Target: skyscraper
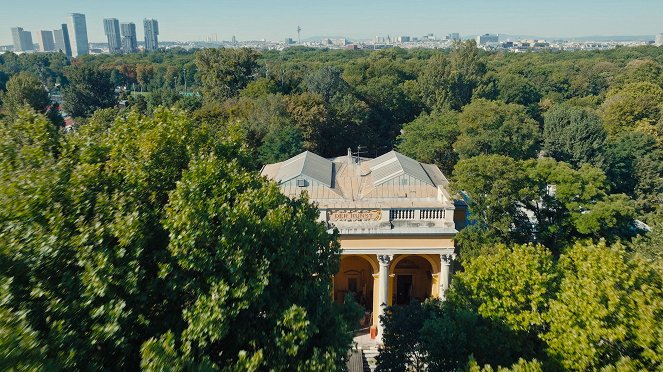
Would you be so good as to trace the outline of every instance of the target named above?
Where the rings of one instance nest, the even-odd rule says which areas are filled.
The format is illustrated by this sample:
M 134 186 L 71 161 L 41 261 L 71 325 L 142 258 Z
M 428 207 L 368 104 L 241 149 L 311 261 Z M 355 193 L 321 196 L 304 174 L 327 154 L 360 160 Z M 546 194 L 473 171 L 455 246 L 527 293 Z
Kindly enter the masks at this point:
M 158 22 L 156 19 L 144 19 L 145 48 L 146 51 L 153 50 L 158 50 L 158 37 L 159 33 Z
M 120 25 L 118 19 L 112 18 L 103 20 L 104 26 L 104 32 L 108 39 L 109 53 L 120 53 L 122 50 L 122 43 L 120 31 Z
M 54 35 L 55 45 L 56 50 L 64 53 L 68 57 L 72 57 L 72 53 L 70 41 L 69 36 L 68 28 L 66 24 L 62 24 L 60 29 L 54 31 Z
M 76 57 L 89 54 L 89 47 L 85 14 L 73 13 L 69 15 L 70 39 L 72 51 L 72 56 Z
M 136 28 L 134 22 L 128 23 L 121 23 L 120 28 L 121 26 L 122 42 L 122 50 L 126 53 L 131 53 L 137 51 L 137 45 Z
M 41 30 L 37 35 L 38 38 L 39 50 L 43 52 L 49 52 L 55 50 L 55 46 L 53 32 L 49 31 Z
M 15 52 L 22 52 L 33 51 L 34 47 L 31 34 L 29 31 L 25 31 L 22 27 L 15 27 L 11 29 L 13 39 L 14 49 Z

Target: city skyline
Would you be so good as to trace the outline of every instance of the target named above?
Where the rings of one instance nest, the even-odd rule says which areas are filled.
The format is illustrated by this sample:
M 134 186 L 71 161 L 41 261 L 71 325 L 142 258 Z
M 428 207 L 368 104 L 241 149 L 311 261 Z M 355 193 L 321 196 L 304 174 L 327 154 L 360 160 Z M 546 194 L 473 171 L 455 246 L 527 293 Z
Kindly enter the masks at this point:
M 663 32 L 663 3 L 646 0 L 629 1 L 605 0 L 598 7 L 595 1 L 583 0 L 534 1 L 506 0 L 499 2 L 480 0 L 435 2 L 416 0 L 407 3 L 390 0 L 355 2 L 344 0 L 333 2 L 293 0 L 277 3 L 264 0 L 238 2 L 203 0 L 188 2 L 145 0 L 140 2 L 121 0 L 110 3 L 93 3 L 76 0 L 62 0 L 57 7 L 62 13 L 54 12 L 45 0 L 32 0 L 4 6 L 0 18 L 0 30 L 18 26 L 33 31 L 54 29 L 71 13 L 82 13 L 86 15 L 90 42 L 104 42 L 106 38 L 103 26 L 103 18 L 116 18 L 139 25 L 144 18 L 155 18 L 165 26 L 158 38 L 169 41 L 187 41 L 202 40 L 216 34 L 219 40 L 230 40 L 234 34 L 240 40 L 282 40 L 287 37 L 296 38 L 298 24 L 302 27 L 302 39 L 317 36 L 338 35 L 361 39 L 382 35 L 443 35 L 456 31 L 464 35 L 477 35 L 487 33 L 534 35 L 545 37 L 576 37 L 594 35 L 653 35 Z M 1 32 L 0 45 L 11 45 L 12 39 L 10 32 Z M 136 37 L 142 40 L 144 35 L 140 34 Z

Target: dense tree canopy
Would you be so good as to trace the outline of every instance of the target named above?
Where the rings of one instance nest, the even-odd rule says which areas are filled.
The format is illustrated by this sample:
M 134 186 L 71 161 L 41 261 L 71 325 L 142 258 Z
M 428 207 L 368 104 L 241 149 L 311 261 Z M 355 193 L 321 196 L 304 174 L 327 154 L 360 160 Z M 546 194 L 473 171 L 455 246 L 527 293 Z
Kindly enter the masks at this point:
M 3 353 L 13 347 L 8 360 L 48 368 L 168 369 L 175 365 L 185 369 L 229 368 L 329 370 L 341 365 L 349 342 L 345 314 L 331 302 L 329 277 L 338 270 L 338 243 L 317 220 L 318 211 L 305 200 L 291 200 L 251 171 L 252 161 L 211 127 L 198 125 L 179 112 L 159 110 L 151 118 L 134 113 L 109 123 L 99 114 L 77 132 L 64 137 L 40 115 L 23 111 L 16 121 L 6 121 L 0 128 L 0 179 L 4 186 L 0 191 L 0 256 L 3 324 Z
M 461 262 L 446 303 L 431 302 L 390 309 L 380 370 L 401 370 L 407 365 L 435 370 L 652 370 L 661 369 L 661 205 L 663 201 L 663 48 L 649 46 L 597 51 L 522 53 L 484 52 L 469 40 L 445 50 L 387 48 L 382 50 L 324 50 L 302 47 L 265 51 L 242 49 L 172 49 L 126 55 L 91 55 L 69 60 L 62 53 L 0 54 L 0 301 L 0 369 L 124 369 L 331 370 L 346 356 L 354 309 L 330 304 L 328 278 L 335 273 L 339 246 L 317 222 L 317 211 L 304 200 L 291 201 L 255 174 L 261 165 L 286 159 L 305 149 L 329 158 L 361 146 L 369 158 L 396 149 L 422 162 L 438 164 L 453 187 L 452 196 L 468 203 L 468 226 L 455 237 Z M 58 128 L 67 113 L 67 131 Z

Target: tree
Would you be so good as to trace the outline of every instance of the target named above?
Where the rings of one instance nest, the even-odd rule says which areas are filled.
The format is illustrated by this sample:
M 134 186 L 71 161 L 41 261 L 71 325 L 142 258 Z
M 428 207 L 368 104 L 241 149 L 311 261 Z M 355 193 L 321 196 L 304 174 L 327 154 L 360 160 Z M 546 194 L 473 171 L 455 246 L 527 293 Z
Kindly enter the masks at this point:
M 86 66 L 79 66 L 69 69 L 67 76 L 69 83 L 65 88 L 63 94 L 64 103 L 63 107 L 65 111 L 74 117 L 90 117 L 97 109 L 113 107 L 116 103 L 115 87 L 110 79 L 110 74 L 106 71 L 92 67 Z
M 23 106 L 27 106 L 39 113 L 45 114 L 53 124 L 60 126 L 64 124 L 63 120 L 57 108 L 51 100 L 48 92 L 36 76 L 26 72 L 21 72 L 10 79 L 7 84 L 7 91 L 3 94 L 1 99 L 5 110 L 10 120 L 14 120 L 18 117 L 18 113 Z
M 240 90 L 244 88 L 254 77 L 254 73 L 257 67 L 256 59 L 257 55 L 255 51 L 246 48 L 236 49 L 229 49 L 223 48 L 217 49 L 207 48 L 197 52 L 195 61 L 198 71 L 198 78 L 201 83 L 201 91 L 206 102 L 222 101 L 228 98 L 238 95 Z
M 566 162 L 576 167 L 586 164 L 601 166 L 604 160 L 604 152 L 606 141 L 606 134 L 599 116 L 587 109 L 563 105 L 555 105 L 544 115 L 543 148 L 549 155 L 557 160 Z
M 516 159 L 524 159 L 536 157 L 539 146 L 539 129 L 537 123 L 527 116 L 523 106 L 482 99 L 478 99 L 464 107 L 459 119 L 460 134 L 454 147 L 462 159 L 480 155 L 496 154 L 509 156 Z
M 397 140 L 399 141 L 398 150 L 404 154 L 414 158 L 421 162 L 429 163 L 433 163 L 439 166 L 444 174 L 451 175 L 454 167 L 458 159 L 458 155 L 454 150 L 453 146 L 459 134 L 458 123 L 458 114 L 451 111 L 444 112 L 434 112 L 430 114 L 423 114 L 413 121 L 404 125 L 401 135 L 399 135 Z
M 534 198 L 533 194 L 528 190 L 529 182 L 526 172 L 517 160 L 501 155 L 484 155 L 460 161 L 454 169 L 452 187 L 456 191 L 464 193 L 467 197 L 471 226 L 460 231 L 456 239 L 461 249 L 461 253 L 466 257 L 477 255 L 481 245 L 500 242 L 526 241 L 531 238 L 531 229 L 529 221 L 524 209 L 520 208 L 519 201 Z
M 302 83 L 306 90 L 307 91 L 322 96 L 325 101 L 329 102 L 336 94 L 345 94 L 348 90 L 347 83 L 343 80 L 341 71 L 338 67 L 325 66 L 321 68 L 305 76 L 305 77 Z
M 301 132 L 295 126 L 289 125 L 270 131 L 263 139 L 263 143 L 258 150 L 260 162 L 263 164 L 273 163 L 283 161 L 303 151 Z
M 630 83 L 625 85 L 621 88 L 614 88 L 608 91 L 606 99 L 601 107 L 601 111 L 605 126 L 609 134 L 614 135 L 627 130 L 636 130 L 652 134 L 656 134 L 660 131 L 657 127 L 658 122 L 661 118 L 661 106 L 663 103 L 663 90 L 660 86 L 645 82 L 639 83 Z
M 605 150 L 606 162 L 604 166 L 606 174 L 614 192 L 626 194 L 637 201 L 639 212 L 644 213 L 651 212 L 660 205 L 663 192 L 663 154 L 654 136 L 639 132 L 623 132 L 610 139 Z
M 635 209 L 632 201 L 623 194 L 609 194 L 605 175 L 600 169 L 585 165 L 579 170 L 575 170 L 565 163 L 548 158 L 534 160 L 518 161 L 504 156 L 493 155 L 476 157 L 460 161 L 454 171 L 453 189 L 466 194 L 472 225 L 460 231 L 456 238 L 464 257 L 476 256 L 481 247 L 496 242 L 512 243 L 539 242 L 552 250 L 554 254 L 559 254 L 565 246 L 575 239 L 584 238 L 598 239 L 603 238 L 613 241 L 634 236 L 633 224 Z
M 577 370 L 597 369 L 610 364 L 615 365 L 626 363 L 631 364 L 634 369 L 655 370 L 663 366 L 663 329 L 660 324 L 663 311 L 663 285 L 660 274 L 637 259 L 630 259 L 620 246 L 609 248 L 604 244 L 595 245 L 578 243 L 561 258 L 559 264 L 562 275 L 559 292 L 551 303 L 548 314 L 550 329 L 541 335 L 548 345 L 550 355 L 566 369 Z
M 215 369 L 334 370 L 341 365 L 350 342 L 351 314 L 331 302 L 329 277 L 337 271 L 339 247 L 335 236 L 316 220 L 320 212 L 305 199 L 292 200 L 282 195 L 276 185 L 258 177 L 249 168 L 253 161 L 234 144 L 223 139 L 216 127 L 192 122 L 185 113 L 159 109 L 150 118 L 134 112 L 117 117 L 112 124 L 102 115 L 96 116 L 78 130 L 64 137 L 41 116 L 23 112 L 17 121 L 0 127 L 0 227 L 0 280 L 3 299 L 0 312 L 14 321 L 0 324 L 0 333 L 20 328 L 7 343 L 22 345 L 15 355 L 30 363 L 34 354 L 39 368 L 68 369 L 161 369 L 166 368 Z

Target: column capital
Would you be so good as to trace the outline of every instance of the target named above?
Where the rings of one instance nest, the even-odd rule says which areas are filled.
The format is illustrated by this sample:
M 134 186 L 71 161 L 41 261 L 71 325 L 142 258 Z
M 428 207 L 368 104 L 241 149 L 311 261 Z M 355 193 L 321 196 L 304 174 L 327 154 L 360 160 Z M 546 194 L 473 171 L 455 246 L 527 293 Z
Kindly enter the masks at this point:
M 380 264 L 381 265 L 388 266 L 392 260 L 393 259 L 393 255 L 377 255 L 377 258 Z
M 448 265 L 450 265 L 455 258 L 456 255 L 454 254 L 440 254 L 440 258 L 442 263 Z

